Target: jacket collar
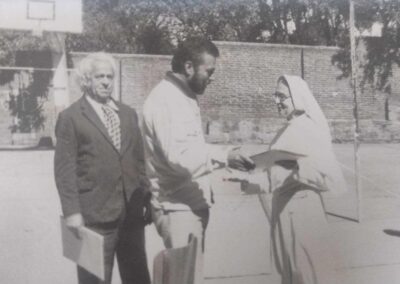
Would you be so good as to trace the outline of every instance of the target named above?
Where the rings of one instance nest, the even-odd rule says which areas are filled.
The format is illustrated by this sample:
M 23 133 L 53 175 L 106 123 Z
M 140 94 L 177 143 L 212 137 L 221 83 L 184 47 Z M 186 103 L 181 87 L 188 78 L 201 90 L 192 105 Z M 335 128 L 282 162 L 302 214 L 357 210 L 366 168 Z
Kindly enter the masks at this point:
M 165 80 L 166 80 L 174 85 L 178 88 L 188 97 L 197 101 L 197 94 L 193 92 L 187 84 L 186 84 L 171 71 L 168 71 L 165 76 Z
M 114 149 L 122 155 L 126 150 L 129 143 L 129 137 L 127 132 L 129 128 L 129 116 L 123 111 L 122 104 L 118 102 L 113 100 L 114 104 L 118 109 L 118 115 L 120 119 L 121 139 L 121 148 L 119 152 L 114 146 L 106 128 L 100 119 L 95 111 L 92 106 L 84 96 L 82 96 L 79 101 L 80 107 L 84 116 L 99 130 L 108 142 L 112 145 Z

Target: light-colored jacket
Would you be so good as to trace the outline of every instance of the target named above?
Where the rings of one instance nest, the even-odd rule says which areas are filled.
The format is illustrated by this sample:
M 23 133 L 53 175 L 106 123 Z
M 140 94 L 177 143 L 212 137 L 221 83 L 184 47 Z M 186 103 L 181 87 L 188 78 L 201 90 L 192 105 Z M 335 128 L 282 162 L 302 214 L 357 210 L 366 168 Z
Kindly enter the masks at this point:
M 172 73 L 167 73 L 167 77 L 160 82 L 152 91 L 146 99 L 143 110 L 143 131 L 149 171 L 156 177 L 160 192 L 160 199 L 165 209 L 178 210 L 199 209 L 209 207 L 212 202 L 212 196 L 209 175 L 216 167 L 226 163 L 227 155 L 227 149 L 206 143 L 203 133 L 199 106 L 197 100 L 189 97 Z

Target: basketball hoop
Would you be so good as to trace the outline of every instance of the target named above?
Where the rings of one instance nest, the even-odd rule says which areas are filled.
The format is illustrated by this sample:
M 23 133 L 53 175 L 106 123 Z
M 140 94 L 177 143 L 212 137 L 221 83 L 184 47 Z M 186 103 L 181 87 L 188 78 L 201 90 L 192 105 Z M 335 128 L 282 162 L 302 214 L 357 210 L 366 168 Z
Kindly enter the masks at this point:
M 48 32 L 81 33 L 83 29 L 82 20 L 82 0 L 0 0 L 0 30 L 4 29 L 23 30 L 32 31 L 32 35 L 41 37 L 44 31 Z

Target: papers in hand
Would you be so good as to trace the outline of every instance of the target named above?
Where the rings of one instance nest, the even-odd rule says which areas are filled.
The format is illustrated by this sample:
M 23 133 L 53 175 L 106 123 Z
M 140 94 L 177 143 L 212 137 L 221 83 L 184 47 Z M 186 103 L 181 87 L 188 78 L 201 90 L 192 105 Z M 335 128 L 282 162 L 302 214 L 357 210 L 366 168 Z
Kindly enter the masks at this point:
M 305 157 L 305 155 L 287 151 L 281 150 L 270 150 L 252 156 L 250 157 L 254 162 L 256 166 L 255 170 L 257 171 L 261 170 L 262 171 L 269 168 L 279 161 L 289 161 L 287 160 L 295 161 L 299 159 L 300 158 Z
M 66 227 L 65 220 L 61 215 L 61 226 L 63 250 L 63 255 L 67 258 L 75 262 L 80 266 L 84 268 L 99 278 L 99 279 L 104 280 L 104 237 L 101 235 L 87 228 L 83 227 L 81 230 L 81 239 L 77 238 L 75 234 Z

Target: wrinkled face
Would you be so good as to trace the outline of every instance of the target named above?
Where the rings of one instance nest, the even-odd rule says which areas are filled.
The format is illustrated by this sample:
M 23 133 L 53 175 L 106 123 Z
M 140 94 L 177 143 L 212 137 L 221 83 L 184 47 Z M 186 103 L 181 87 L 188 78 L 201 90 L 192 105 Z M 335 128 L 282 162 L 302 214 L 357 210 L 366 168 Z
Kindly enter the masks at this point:
M 102 61 L 98 61 L 93 64 L 93 69 L 89 79 L 89 88 L 88 92 L 91 97 L 100 103 L 104 103 L 109 100 L 112 94 L 114 85 L 114 74 L 112 66 L 109 62 Z
M 211 77 L 215 70 L 216 60 L 214 56 L 207 53 L 202 54 L 202 62 L 197 66 L 192 65 L 187 69 L 188 77 L 188 84 L 192 91 L 197 94 L 203 94 L 206 88 L 212 81 Z
M 293 104 L 292 99 L 290 96 L 290 91 L 288 86 L 283 81 L 279 81 L 276 87 L 275 93 L 273 94 L 275 101 L 275 102 L 278 107 L 278 109 L 279 113 L 287 117 L 293 112 L 294 108 Z
M 275 93 L 273 95 L 278 108 L 279 113 L 287 117 L 294 111 L 294 108 L 292 100 L 290 94 L 289 87 L 283 81 L 279 81 L 277 85 Z

